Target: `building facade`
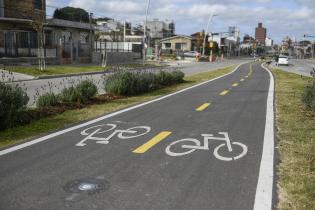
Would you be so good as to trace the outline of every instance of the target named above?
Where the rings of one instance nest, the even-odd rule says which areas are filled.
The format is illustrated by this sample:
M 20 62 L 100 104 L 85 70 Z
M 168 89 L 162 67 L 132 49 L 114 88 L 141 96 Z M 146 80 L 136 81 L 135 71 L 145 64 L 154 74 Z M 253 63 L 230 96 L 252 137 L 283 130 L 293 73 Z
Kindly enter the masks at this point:
M 265 42 L 267 35 L 267 29 L 263 27 L 263 24 L 262 23 L 258 23 L 258 27 L 256 27 L 255 32 L 255 39 L 258 43 L 259 44 L 264 45 L 265 43 Z
M 152 44 L 156 43 L 155 42 L 165 38 L 171 37 L 171 36 L 175 35 L 175 23 L 172 21 L 161 21 L 157 19 L 153 19 L 155 20 L 149 21 L 147 22 L 147 26 L 149 37 L 149 39 L 151 39 L 153 43 Z
M 0 0 L 0 58 L 7 57 L 36 57 L 38 52 L 37 50 L 39 45 L 38 40 L 39 34 L 43 29 L 45 23 L 46 11 L 46 0 Z
M 175 36 L 167 38 L 160 40 L 160 42 L 162 46 L 162 51 L 171 53 L 178 52 L 182 52 L 191 51 L 192 45 L 192 37 L 188 36 L 180 35 L 176 35 L 178 36 Z

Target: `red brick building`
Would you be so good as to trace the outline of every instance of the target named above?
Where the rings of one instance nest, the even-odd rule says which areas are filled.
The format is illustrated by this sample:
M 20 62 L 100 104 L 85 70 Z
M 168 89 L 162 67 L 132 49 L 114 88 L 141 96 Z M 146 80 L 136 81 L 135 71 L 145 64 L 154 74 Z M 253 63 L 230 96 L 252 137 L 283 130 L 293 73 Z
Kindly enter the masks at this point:
M 258 23 L 258 27 L 256 27 L 255 32 L 255 37 L 256 43 L 257 41 L 259 45 L 260 44 L 264 45 L 265 43 L 266 38 L 267 34 L 267 29 L 263 27 L 263 24 L 262 23 Z

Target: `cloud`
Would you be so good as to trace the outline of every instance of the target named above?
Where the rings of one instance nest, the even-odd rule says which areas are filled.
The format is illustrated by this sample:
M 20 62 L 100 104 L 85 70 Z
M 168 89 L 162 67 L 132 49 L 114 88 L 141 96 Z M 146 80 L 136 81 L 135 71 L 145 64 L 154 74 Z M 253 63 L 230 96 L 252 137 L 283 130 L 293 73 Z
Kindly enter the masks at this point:
M 258 22 L 263 22 L 268 29 L 269 35 L 279 41 L 284 35 L 294 35 L 299 36 L 305 33 L 314 33 L 315 29 L 314 19 L 315 15 L 315 0 L 295 0 L 285 3 L 280 0 L 223 0 L 219 1 L 215 0 L 156 0 L 151 2 L 149 15 L 149 19 L 157 18 L 162 19 L 175 19 L 177 32 L 183 34 L 190 34 L 196 31 L 202 30 L 206 24 L 210 13 L 216 13 L 220 16 L 215 18 L 211 26 L 212 30 L 227 30 L 227 26 L 234 25 L 239 26 L 243 33 L 254 34 L 254 29 Z M 69 5 L 82 8 L 94 12 L 95 16 L 106 16 L 122 20 L 128 20 L 137 23 L 143 23 L 146 6 L 146 0 L 70 0 Z M 48 0 L 49 3 L 54 0 Z

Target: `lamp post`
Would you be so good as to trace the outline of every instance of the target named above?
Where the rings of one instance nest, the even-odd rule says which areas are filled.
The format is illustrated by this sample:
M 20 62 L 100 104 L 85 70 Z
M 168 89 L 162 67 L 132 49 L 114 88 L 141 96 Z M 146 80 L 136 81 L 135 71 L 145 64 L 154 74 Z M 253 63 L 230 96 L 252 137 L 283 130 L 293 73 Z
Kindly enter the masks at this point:
M 150 4 L 150 0 L 147 0 L 147 5 L 145 18 L 144 27 L 143 43 L 143 64 L 145 64 L 146 56 L 146 32 L 147 22 L 148 12 Z
M 206 38 L 206 34 L 207 36 L 209 26 L 213 18 L 214 17 L 219 15 L 211 13 L 209 17 L 209 18 L 206 29 L 204 36 L 203 47 L 202 56 L 206 55 L 205 54 L 205 50 Z

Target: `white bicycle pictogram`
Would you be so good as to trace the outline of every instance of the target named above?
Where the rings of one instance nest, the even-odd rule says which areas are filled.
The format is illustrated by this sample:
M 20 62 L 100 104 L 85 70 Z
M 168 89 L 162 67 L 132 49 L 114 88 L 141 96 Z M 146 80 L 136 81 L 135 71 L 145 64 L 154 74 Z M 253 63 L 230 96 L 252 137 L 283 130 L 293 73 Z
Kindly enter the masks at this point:
M 93 140 L 97 142 L 95 143 L 102 144 L 108 144 L 110 139 L 111 139 L 115 136 L 116 136 L 120 139 L 130 139 L 145 135 L 151 131 L 151 128 L 148 126 L 138 126 L 129 128 L 124 130 L 120 129 L 116 129 L 118 125 L 114 124 L 100 124 L 102 125 L 97 125 L 86 129 L 81 132 L 81 135 L 86 136 L 85 138 L 75 145 L 81 147 L 86 146 L 86 141 L 91 140 Z M 111 134 L 110 134 L 106 137 L 100 137 L 103 135 L 101 134 L 110 133 L 111 130 Z
M 229 137 L 227 132 L 221 132 L 217 133 L 220 134 L 224 136 L 225 137 L 216 137 L 215 138 L 213 134 L 202 134 L 201 137 L 202 135 L 204 139 L 203 141 L 203 145 L 201 145 L 201 141 L 198 140 L 193 138 L 189 138 L 183 139 L 173 142 L 167 146 L 165 150 L 166 154 L 170 155 L 171 156 L 182 156 L 187 155 L 197 150 L 210 150 L 209 145 L 209 141 L 211 140 L 215 140 L 224 141 L 224 143 L 219 145 L 215 148 L 213 153 L 216 158 L 223 161 L 230 161 L 239 159 L 243 157 L 247 154 L 248 149 L 247 146 L 242 143 L 238 142 L 232 142 Z M 180 149 L 189 149 L 183 151 L 175 152 L 175 146 L 180 146 Z M 225 153 L 231 154 L 230 157 L 225 157 L 227 156 L 222 154 L 223 150 L 226 146 L 227 150 Z M 237 153 L 236 155 L 232 154 L 233 150 L 238 152 Z M 236 147 L 240 147 L 238 149 L 234 148 Z M 233 144 L 233 149 L 232 147 Z

